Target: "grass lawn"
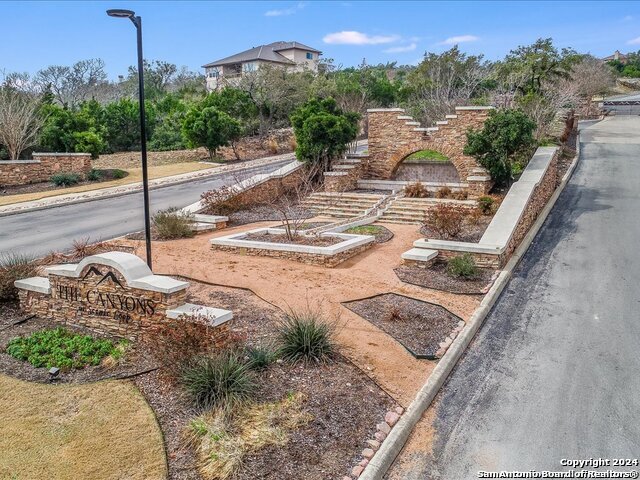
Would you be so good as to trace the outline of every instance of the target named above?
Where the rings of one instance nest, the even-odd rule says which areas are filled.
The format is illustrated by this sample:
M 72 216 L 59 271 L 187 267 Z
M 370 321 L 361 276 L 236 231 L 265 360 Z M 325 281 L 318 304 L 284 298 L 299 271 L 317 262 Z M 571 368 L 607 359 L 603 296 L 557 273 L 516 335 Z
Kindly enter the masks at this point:
M 375 235 L 382 232 L 383 228 L 379 226 L 371 225 L 365 225 L 361 226 L 351 227 L 344 232 L 350 234 L 367 235 Z
M 121 179 L 94 183 L 74 187 L 62 188 L 48 191 L 2 196 L 0 198 L 0 205 L 6 205 L 28 201 L 32 201 L 54 196 L 73 193 L 78 193 L 142 182 L 142 172 L 141 168 L 129 168 L 125 170 L 130 174 L 126 177 Z M 212 164 L 204 164 L 196 162 L 190 162 L 188 163 L 182 163 L 154 166 L 149 167 L 149 175 L 150 179 L 160 178 L 216 167 Z
M 37 479 L 164 479 L 167 475 L 162 435 L 152 411 L 139 391 L 128 381 L 106 381 L 82 385 L 48 385 L 25 382 L 0 374 L 0 423 L 2 430 L 0 437 L 0 478 L 20 480 Z
M 408 156 L 403 162 L 413 163 L 430 162 L 436 161 L 441 162 L 447 162 L 449 161 L 448 157 L 437 151 L 427 149 L 429 150 L 421 150 L 414 153 Z

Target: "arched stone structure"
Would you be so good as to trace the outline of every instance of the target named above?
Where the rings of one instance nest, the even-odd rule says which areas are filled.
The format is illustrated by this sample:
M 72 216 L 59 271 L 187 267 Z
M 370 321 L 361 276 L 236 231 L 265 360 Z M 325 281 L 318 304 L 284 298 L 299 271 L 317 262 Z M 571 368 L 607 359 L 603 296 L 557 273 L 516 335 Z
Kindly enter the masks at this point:
M 436 127 L 423 128 L 409 116 L 404 115 L 404 109 L 368 109 L 368 167 L 365 173 L 365 178 L 382 179 L 390 179 L 404 158 L 417 151 L 427 149 L 439 151 L 448 157 L 454 165 L 462 181 L 480 172 L 481 167 L 474 158 L 464 154 L 463 150 L 466 143 L 466 134 L 469 129 L 481 129 L 492 107 L 456 107 L 456 115 L 448 115 L 446 120 L 438 122 Z

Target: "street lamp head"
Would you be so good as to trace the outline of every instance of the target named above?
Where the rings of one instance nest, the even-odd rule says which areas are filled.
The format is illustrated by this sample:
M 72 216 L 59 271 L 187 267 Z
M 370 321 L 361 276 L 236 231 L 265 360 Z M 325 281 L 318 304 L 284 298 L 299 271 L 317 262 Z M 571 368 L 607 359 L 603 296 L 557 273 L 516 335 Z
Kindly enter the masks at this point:
M 122 9 L 110 9 L 106 12 L 108 16 L 119 18 L 129 18 L 131 19 L 135 17 L 135 12 L 130 10 Z

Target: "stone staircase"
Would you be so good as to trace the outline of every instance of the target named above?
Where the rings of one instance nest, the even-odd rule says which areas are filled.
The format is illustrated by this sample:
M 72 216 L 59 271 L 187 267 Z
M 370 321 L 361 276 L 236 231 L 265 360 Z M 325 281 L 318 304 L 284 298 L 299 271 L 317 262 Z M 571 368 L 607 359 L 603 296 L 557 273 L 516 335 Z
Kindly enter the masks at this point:
M 429 210 L 439 204 L 448 203 L 452 203 L 458 206 L 473 208 L 477 205 L 475 201 L 471 200 L 456 200 L 429 198 L 419 198 L 399 197 L 386 208 L 380 218 L 380 222 L 408 224 L 419 224 L 424 222 L 426 214 Z
M 336 192 L 356 189 L 357 181 L 362 175 L 366 168 L 367 164 L 368 155 L 360 153 L 349 153 L 342 159 L 335 162 L 330 172 L 325 172 L 325 190 L 331 192 Z
M 316 192 L 306 198 L 302 203 L 307 208 L 313 211 L 318 215 L 340 218 L 346 218 L 360 216 L 379 205 L 386 197 L 384 194 L 369 194 L 353 192 Z

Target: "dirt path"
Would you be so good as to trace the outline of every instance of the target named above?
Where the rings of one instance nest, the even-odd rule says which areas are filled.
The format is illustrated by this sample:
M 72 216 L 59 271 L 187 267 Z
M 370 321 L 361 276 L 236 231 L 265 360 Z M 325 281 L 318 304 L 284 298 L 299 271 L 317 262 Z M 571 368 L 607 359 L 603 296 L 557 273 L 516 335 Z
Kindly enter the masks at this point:
M 343 302 L 388 292 L 393 292 L 442 305 L 463 319 L 467 319 L 479 303 L 479 297 L 450 294 L 402 283 L 392 270 L 400 264 L 400 254 L 410 248 L 413 241 L 420 237 L 417 226 L 385 224 L 395 235 L 391 241 L 378 245 L 332 269 L 301 264 L 286 260 L 258 257 L 218 251 L 214 253 L 209 247 L 208 239 L 275 223 L 263 222 L 248 226 L 226 229 L 214 235 L 204 234 L 192 239 L 154 243 L 154 270 L 158 273 L 186 276 L 223 285 L 250 289 L 260 297 L 283 309 L 299 309 L 320 304 L 329 317 L 339 321 L 338 340 L 348 357 L 375 380 L 402 405 L 407 406 L 435 367 L 436 362 L 416 359 L 405 350 L 403 346 L 381 330 L 341 305 Z

